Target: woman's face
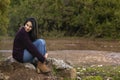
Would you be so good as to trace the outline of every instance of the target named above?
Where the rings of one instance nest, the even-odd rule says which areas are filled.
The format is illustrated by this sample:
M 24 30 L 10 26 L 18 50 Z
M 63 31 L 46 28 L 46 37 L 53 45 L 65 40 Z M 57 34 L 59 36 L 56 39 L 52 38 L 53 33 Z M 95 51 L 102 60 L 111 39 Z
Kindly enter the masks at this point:
M 28 21 L 25 25 L 25 31 L 28 32 L 32 30 L 32 22 Z

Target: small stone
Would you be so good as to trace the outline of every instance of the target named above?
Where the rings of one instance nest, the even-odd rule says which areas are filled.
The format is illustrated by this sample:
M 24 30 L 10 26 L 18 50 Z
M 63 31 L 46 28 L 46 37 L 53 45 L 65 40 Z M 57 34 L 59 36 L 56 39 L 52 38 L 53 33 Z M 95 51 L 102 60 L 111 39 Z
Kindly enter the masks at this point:
M 2 73 L 0 73 L 0 80 L 3 80 L 4 78 L 4 74 Z
M 30 63 L 24 63 L 24 66 L 27 68 L 35 70 L 36 69 L 34 65 Z
M 5 80 L 7 80 L 11 77 L 8 76 L 4 76 Z
M 82 80 L 78 75 L 77 80 Z

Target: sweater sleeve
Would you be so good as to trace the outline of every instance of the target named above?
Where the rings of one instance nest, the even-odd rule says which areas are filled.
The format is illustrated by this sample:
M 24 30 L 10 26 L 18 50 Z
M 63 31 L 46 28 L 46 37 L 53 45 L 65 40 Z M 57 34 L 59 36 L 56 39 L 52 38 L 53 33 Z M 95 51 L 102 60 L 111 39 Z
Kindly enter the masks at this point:
M 32 55 L 35 57 L 37 57 L 40 62 L 41 60 L 42 64 L 45 60 L 45 56 L 44 58 L 43 56 L 38 50 L 35 45 L 34 45 L 30 39 L 28 34 L 26 33 L 28 32 L 24 32 L 23 34 L 22 32 L 22 38 L 21 39 L 23 40 L 20 40 L 24 43 L 23 44 L 25 47 L 30 53 Z

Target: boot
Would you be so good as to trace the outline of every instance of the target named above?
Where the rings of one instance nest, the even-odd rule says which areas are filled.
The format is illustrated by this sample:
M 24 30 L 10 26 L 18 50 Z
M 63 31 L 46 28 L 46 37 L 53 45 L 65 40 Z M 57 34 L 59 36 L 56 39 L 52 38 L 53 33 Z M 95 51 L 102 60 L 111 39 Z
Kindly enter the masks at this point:
M 37 66 L 37 73 L 41 73 L 39 72 L 45 73 L 49 73 L 50 71 L 50 70 L 46 65 L 45 63 L 40 63 L 42 62 L 38 61 Z

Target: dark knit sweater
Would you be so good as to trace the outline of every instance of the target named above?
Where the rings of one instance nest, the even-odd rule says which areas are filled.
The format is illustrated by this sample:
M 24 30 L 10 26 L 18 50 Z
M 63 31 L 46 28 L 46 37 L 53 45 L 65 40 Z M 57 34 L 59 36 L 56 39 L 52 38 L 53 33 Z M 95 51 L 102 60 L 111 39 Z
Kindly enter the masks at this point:
M 40 62 L 41 60 L 42 64 L 45 60 L 45 59 L 35 46 L 35 44 L 34 46 L 31 40 L 30 41 L 29 33 L 25 31 L 25 29 L 23 26 L 16 34 L 13 45 L 13 53 L 12 54 L 13 58 L 20 62 L 23 62 L 23 59 L 24 49 L 26 49 L 30 52 L 33 57 L 37 57 Z

